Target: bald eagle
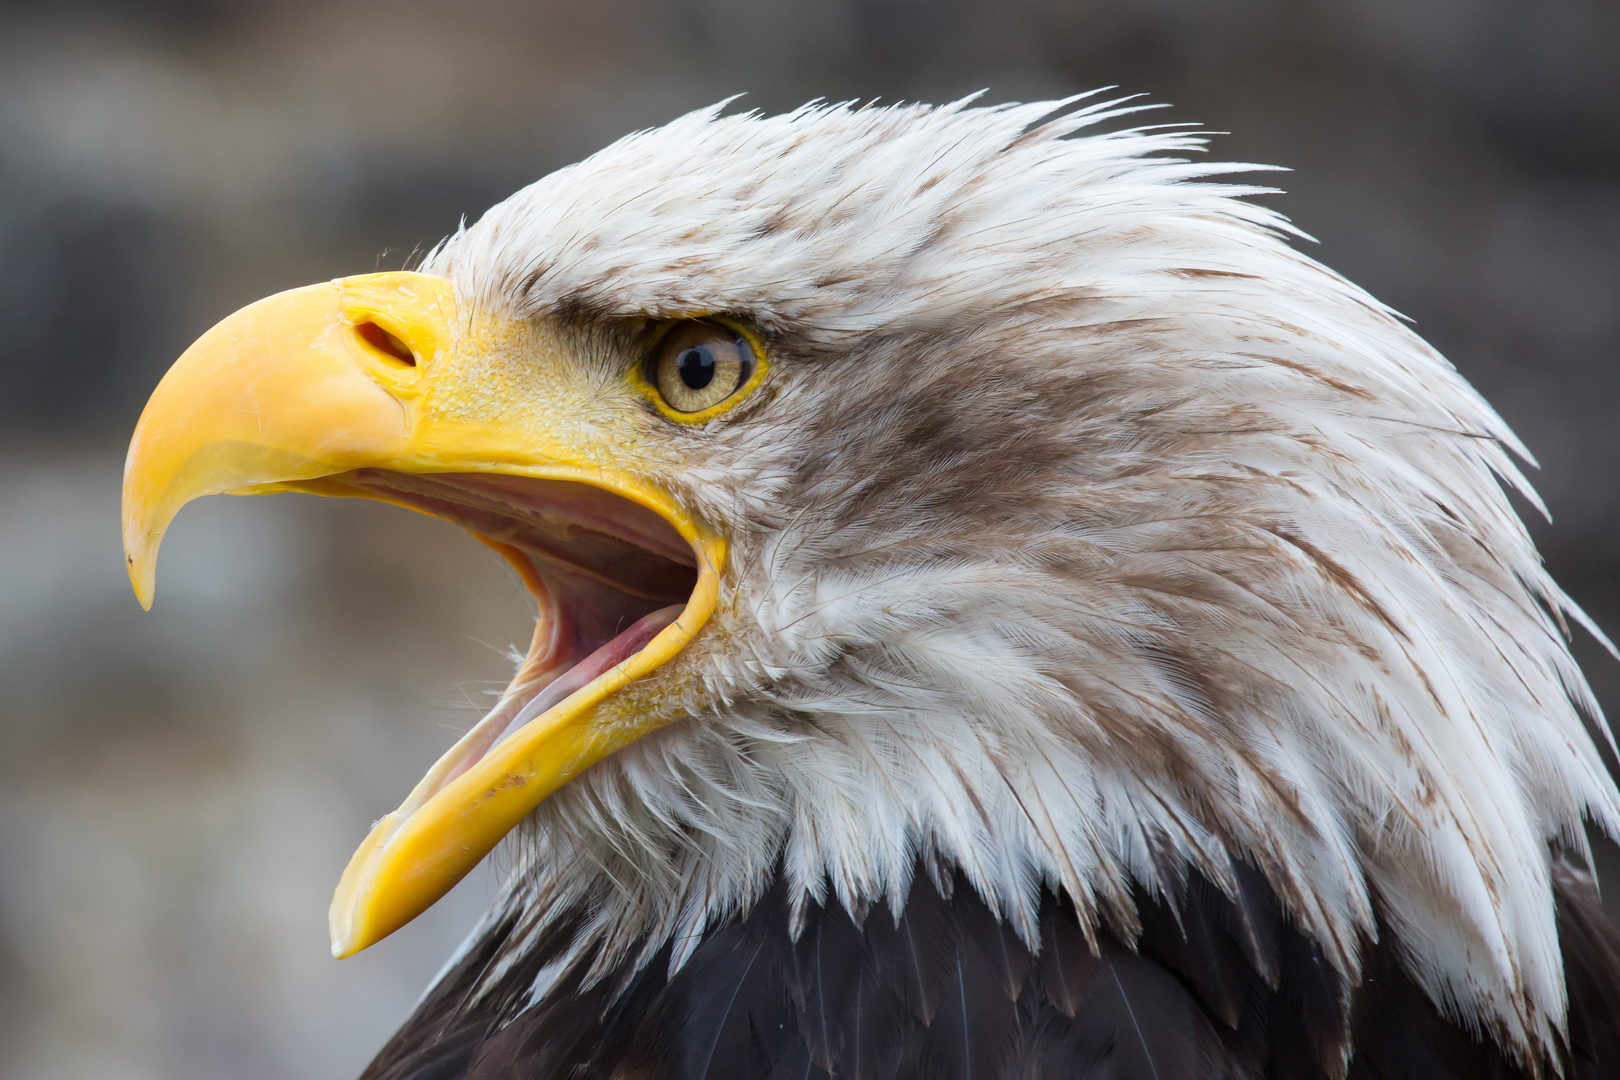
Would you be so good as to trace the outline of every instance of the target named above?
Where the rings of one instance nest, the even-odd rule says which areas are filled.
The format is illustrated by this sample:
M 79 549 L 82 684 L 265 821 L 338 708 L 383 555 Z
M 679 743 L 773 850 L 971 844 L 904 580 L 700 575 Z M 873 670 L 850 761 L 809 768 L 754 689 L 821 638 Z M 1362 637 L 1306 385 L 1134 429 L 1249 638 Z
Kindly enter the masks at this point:
M 1504 489 L 1535 499 L 1514 461 L 1528 455 L 1498 415 L 1386 306 L 1289 245 L 1296 229 L 1220 176 L 1254 167 L 1193 162 L 1203 139 L 1182 127 L 1111 125 L 1138 106 L 1094 97 L 1016 106 L 807 107 L 779 117 L 705 110 L 632 136 L 528 186 L 443 242 L 414 270 L 345 278 L 273 296 L 226 318 L 188 349 L 157 388 L 136 429 L 124 477 L 124 540 L 136 594 L 149 605 L 158 539 L 183 503 L 210 493 L 292 491 L 383 500 L 458 523 L 509 561 L 539 608 L 532 644 L 500 700 L 370 832 L 342 877 L 330 911 L 334 954 L 352 955 L 421 913 L 511 833 L 516 866 L 498 901 L 365 1075 L 372 1078 L 1292 1078 L 1620 1076 L 1620 936 L 1599 907 L 1584 825 L 1620 836 L 1620 800 L 1597 746 L 1609 733 L 1566 644 L 1566 619 L 1598 632 L 1548 576 Z

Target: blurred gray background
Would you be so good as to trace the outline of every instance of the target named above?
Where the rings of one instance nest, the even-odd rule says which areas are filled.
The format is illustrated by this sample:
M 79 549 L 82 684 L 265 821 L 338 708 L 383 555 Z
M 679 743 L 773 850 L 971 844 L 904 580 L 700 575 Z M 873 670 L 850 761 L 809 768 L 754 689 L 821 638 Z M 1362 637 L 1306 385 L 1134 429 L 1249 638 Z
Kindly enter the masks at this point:
M 1177 106 L 1168 116 L 1220 130 L 1215 156 L 1292 166 L 1271 201 L 1322 242 L 1311 252 L 1407 314 L 1499 407 L 1536 455 L 1554 524 L 1531 523 L 1556 576 L 1610 634 L 1620 633 L 1620 365 L 1620 6 L 1610 0 L 1021 0 L 836 0 L 772 4 L 730 0 L 463 0 L 457 4 L 231 0 L 0 3 L 0 1078 L 345 1078 L 357 1073 L 491 896 L 499 869 L 482 868 L 416 925 L 341 964 L 328 958 L 324 912 L 341 867 L 373 818 L 392 808 L 510 671 L 504 648 L 528 642 L 529 607 L 496 557 L 446 525 L 373 505 L 287 496 L 207 500 L 181 516 L 165 547 L 156 609 L 140 614 L 124 578 L 116 521 L 123 447 L 147 393 L 176 354 L 220 316 L 269 292 L 337 276 L 393 267 L 519 186 L 628 132 L 744 90 L 744 104 L 777 111 L 817 97 L 946 100 L 988 86 L 988 101 L 1053 97 L 1109 83 Z M 1609 711 L 1620 715 L 1620 667 L 1584 637 L 1575 646 Z

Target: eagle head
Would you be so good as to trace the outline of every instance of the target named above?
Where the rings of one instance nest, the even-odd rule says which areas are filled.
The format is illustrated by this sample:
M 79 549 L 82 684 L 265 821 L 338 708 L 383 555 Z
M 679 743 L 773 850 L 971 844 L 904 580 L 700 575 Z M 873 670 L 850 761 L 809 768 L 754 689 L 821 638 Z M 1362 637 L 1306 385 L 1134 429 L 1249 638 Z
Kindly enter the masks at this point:
M 1620 831 L 1620 801 L 1581 715 L 1603 723 L 1565 644 L 1564 617 L 1586 620 L 1547 576 L 1503 486 L 1532 497 L 1512 458 L 1526 454 L 1497 414 L 1387 307 L 1288 244 L 1294 228 L 1219 175 L 1254 168 L 1190 161 L 1203 140 L 1182 128 L 1105 126 L 1135 106 L 1071 101 L 1007 107 L 808 107 L 775 118 L 706 110 L 627 138 L 522 190 L 435 248 L 415 271 L 349 277 L 272 297 L 227 318 L 193 345 L 158 387 L 133 438 L 125 479 L 125 541 L 137 593 L 149 603 L 158 538 L 182 504 L 205 493 L 291 491 L 387 500 L 458 523 L 506 557 L 538 604 L 534 641 L 501 699 L 367 836 L 339 884 L 330 916 L 335 954 L 350 955 L 411 920 L 516 829 L 516 871 L 471 948 L 500 931 L 470 988 L 484 996 L 549 940 L 507 1019 L 561 986 L 619 985 L 645 969 L 673 979 L 713 935 L 773 903 L 792 938 L 823 910 L 897 924 L 921 890 L 968 892 L 1031 956 L 1042 953 L 1044 908 L 1058 896 L 1088 946 L 1141 939 L 1145 906 L 1183 907 L 1195 884 L 1234 904 L 1258 886 L 1336 980 L 1333 1007 L 1350 1016 L 1376 951 L 1451 1021 L 1491 1035 L 1521 1063 L 1558 1055 L 1566 1039 L 1566 984 L 1553 894 L 1559 853 L 1585 858 L 1584 819 Z

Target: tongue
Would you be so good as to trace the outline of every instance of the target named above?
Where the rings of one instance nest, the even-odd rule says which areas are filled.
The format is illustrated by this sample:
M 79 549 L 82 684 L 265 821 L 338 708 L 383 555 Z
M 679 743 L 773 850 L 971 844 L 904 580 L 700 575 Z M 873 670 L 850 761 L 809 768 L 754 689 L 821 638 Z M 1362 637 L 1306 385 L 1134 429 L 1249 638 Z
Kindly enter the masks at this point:
M 577 663 L 542 690 L 515 715 L 495 743 L 498 743 L 602 674 L 641 650 L 664 628 L 676 620 L 684 606 L 676 604 L 651 612 Z

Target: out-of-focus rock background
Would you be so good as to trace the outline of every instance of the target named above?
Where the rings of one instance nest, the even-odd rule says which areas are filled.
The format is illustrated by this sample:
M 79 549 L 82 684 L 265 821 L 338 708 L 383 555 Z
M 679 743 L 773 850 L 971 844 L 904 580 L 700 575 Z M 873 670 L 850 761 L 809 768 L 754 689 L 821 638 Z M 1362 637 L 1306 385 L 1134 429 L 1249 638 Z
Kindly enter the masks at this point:
M 1537 478 L 1556 521 L 1533 526 L 1560 580 L 1612 634 L 1620 630 L 1620 365 L 1620 9 L 1610 0 L 1134 0 L 466 1 L 372 4 L 301 0 L 0 3 L 0 1078 L 342 1078 L 358 1072 L 492 893 L 497 871 L 481 870 L 415 926 L 343 964 L 327 958 L 324 907 L 346 858 L 371 821 L 396 803 L 510 670 L 501 650 L 528 637 L 528 609 L 497 560 L 447 526 L 374 506 L 289 497 L 208 500 L 182 515 L 165 548 L 157 608 L 142 616 L 125 583 L 116 523 L 123 444 L 156 378 L 195 335 L 237 306 L 283 287 L 391 267 L 519 186 L 623 134 L 740 91 L 769 111 L 817 97 L 945 100 L 988 86 L 988 100 L 1048 98 L 1108 83 L 1177 104 L 1171 115 L 1224 131 L 1216 155 L 1293 166 L 1277 204 L 1322 242 L 1313 252 L 1403 311 L 1498 405 L 1542 462 Z M 1610 711 L 1620 712 L 1620 668 L 1584 638 L 1576 646 Z

